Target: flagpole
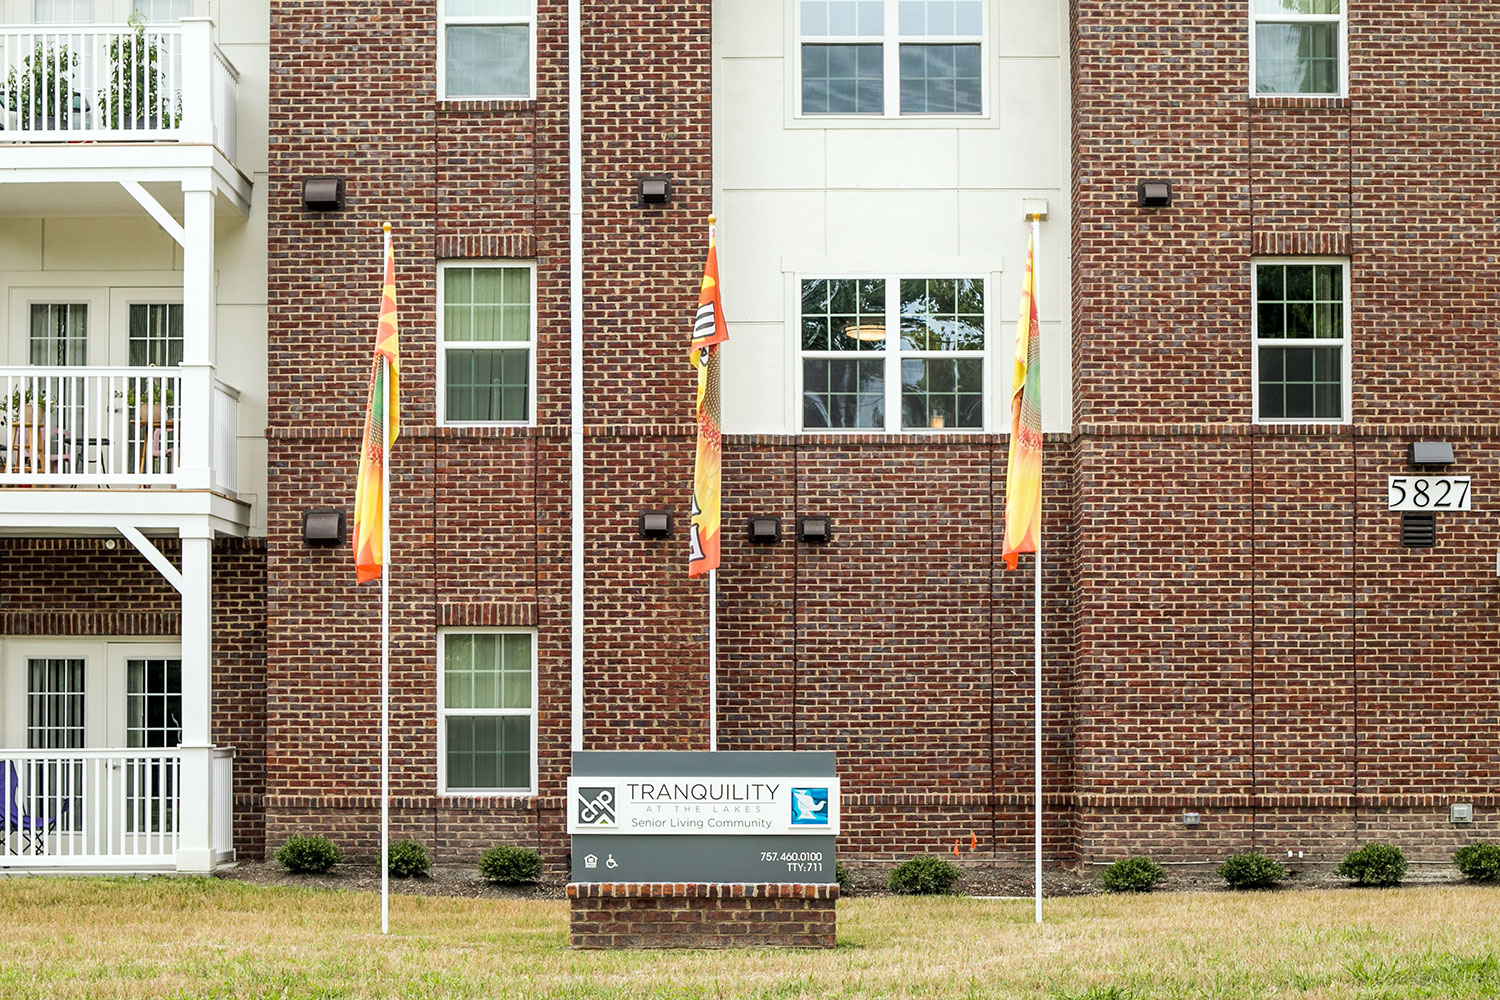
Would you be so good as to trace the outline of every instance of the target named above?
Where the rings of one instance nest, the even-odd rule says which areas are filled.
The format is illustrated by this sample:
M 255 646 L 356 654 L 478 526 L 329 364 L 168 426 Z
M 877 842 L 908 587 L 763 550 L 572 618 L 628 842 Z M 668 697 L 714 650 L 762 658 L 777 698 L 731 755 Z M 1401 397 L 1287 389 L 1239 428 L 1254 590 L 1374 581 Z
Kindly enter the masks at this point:
M 1038 515 L 1034 573 L 1034 846 L 1035 869 L 1034 874 L 1034 919 L 1036 924 L 1042 924 L 1042 566 L 1041 519 Z M 1039 255 L 1039 218 L 1033 214 L 1030 219 L 1034 261 Z M 1033 303 L 1037 301 L 1036 274 L 1037 268 L 1033 265 L 1031 294 Z M 1038 508 L 1042 491 L 1038 483 Z M 1040 336 L 1039 326 L 1031 335 Z
M 709 722 L 710 750 L 717 751 L 717 570 L 710 570 L 709 575 Z
M 382 875 L 381 916 L 381 933 L 389 934 L 389 875 L 388 852 L 389 824 L 389 581 L 391 569 L 390 496 L 390 470 L 391 454 L 389 429 L 392 418 L 389 359 L 382 355 L 380 360 L 384 398 L 382 402 L 383 422 L 381 448 L 382 457 L 381 528 L 382 551 L 381 582 L 381 834 L 380 863 Z M 385 261 L 390 260 L 391 238 L 391 224 L 385 223 Z

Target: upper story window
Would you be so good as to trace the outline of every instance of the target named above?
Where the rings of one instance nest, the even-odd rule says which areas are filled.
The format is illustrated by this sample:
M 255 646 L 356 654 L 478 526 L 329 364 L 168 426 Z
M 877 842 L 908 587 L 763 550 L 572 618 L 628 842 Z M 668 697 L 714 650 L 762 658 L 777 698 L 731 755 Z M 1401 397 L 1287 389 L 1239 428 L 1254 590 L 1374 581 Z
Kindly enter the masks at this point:
M 803 430 L 860 429 L 879 431 L 985 428 L 987 362 L 986 281 L 972 277 L 886 277 L 810 278 L 801 281 L 801 389 Z
M 1272 260 L 1255 262 L 1253 299 L 1255 412 L 1257 420 L 1265 422 L 1345 422 L 1349 416 L 1350 387 L 1348 267 L 1341 261 L 1303 260 Z
M 192 15 L 192 0 L 135 0 L 134 10 L 145 23 L 171 23 Z
M 93 19 L 93 0 L 34 0 L 33 17 L 35 23 L 91 23 Z
M 1342 0 L 1252 0 L 1252 35 L 1253 93 L 1261 95 L 1296 95 L 1337 96 L 1344 93 L 1346 37 L 1346 18 Z
M 535 790 L 536 762 L 536 634 L 529 630 L 440 631 L 439 636 L 439 785 L 444 793 L 527 793 Z
M 984 0 L 798 0 L 800 83 L 800 112 L 805 115 L 980 115 L 983 111 Z
M 447 99 L 485 98 L 530 98 L 534 92 L 534 61 L 535 17 L 534 0 L 440 0 L 439 57 L 440 97 Z
M 530 423 L 533 409 L 535 304 L 533 265 L 526 263 L 486 264 L 446 263 L 439 266 L 439 422 L 446 424 Z

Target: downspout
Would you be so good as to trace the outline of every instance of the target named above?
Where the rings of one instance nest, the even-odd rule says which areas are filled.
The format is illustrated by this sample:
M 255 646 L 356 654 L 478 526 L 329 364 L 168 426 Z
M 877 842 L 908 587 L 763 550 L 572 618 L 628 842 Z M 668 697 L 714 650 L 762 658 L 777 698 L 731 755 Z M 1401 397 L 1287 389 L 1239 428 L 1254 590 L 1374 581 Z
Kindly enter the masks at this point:
M 568 94 L 570 290 L 570 358 L 571 568 L 570 634 L 571 640 L 571 749 L 575 752 L 583 750 L 584 597 L 583 378 L 583 235 L 581 84 L 581 0 L 568 0 Z

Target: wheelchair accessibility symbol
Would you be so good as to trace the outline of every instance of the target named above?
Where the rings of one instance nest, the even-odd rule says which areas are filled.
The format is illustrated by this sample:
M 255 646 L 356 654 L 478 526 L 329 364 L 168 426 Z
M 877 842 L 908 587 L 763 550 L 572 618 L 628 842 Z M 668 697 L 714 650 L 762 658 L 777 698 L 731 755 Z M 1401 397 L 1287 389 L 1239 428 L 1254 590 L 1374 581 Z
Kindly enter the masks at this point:
M 579 787 L 578 792 L 578 825 L 583 826 L 612 826 L 616 823 L 615 804 L 615 789 L 611 787 Z

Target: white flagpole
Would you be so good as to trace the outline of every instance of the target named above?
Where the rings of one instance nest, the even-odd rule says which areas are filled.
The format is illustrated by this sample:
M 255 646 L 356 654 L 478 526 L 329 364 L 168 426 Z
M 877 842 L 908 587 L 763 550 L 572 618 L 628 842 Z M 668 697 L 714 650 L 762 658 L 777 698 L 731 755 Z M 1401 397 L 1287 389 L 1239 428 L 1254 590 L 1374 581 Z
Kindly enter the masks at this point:
M 717 578 L 717 570 L 710 570 L 709 575 L 709 721 L 710 751 L 717 751 Z
M 382 435 L 381 554 L 381 831 L 380 863 L 382 875 L 381 910 L 381 933 L 389 934 L 389 867 L 388 863 L 389 817 L 389 582 L 391 570 L 390 493 L 390 463 L 391 383 L 388 359 L 382 355 L 380 359 L 384 397 L 382 404 L 383 419 L 381 430 Z M 382 261 L 382 277 L 385 269 L 385 261 L 390 259 L 390 229 L 387 223 L 385 242 L 385 256 Z
M 1039 513 L 1037 520 L 1037 531 L 1034 574 L 1034 852 L 1035 861 L 1034 882 L 1034 921 L 1039 925 L 1042 921 L 1042 563 L 1041 518 Z M 1039 246 L 1039 220 L 1034 214 L 1031 219 L 1031 234 L 1033 247 L 1032 302 L 1037 302 L 1036 259 L 1040 257 Z M 1039 328 L 1031 332 L 1033 336 L 1040 336 Z M 1041 485 L 1039 480 L 1039 509 L 1041 501 Z

